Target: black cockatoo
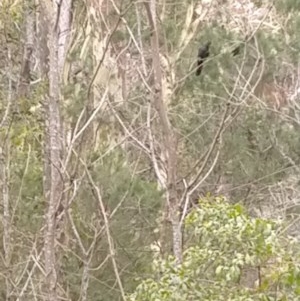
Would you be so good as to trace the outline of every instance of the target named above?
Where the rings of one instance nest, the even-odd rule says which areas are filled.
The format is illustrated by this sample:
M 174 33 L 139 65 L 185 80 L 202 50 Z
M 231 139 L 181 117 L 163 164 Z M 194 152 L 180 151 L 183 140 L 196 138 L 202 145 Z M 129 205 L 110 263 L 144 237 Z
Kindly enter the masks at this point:
M 205 60 L 209 55 L 209 48 L 211 44 L 210 40 L 209 42 L 208 42 L 199 48 L 198 52 L 197 61 L 197 67 L 198 65 L 196 72 L 196 76 L 199 76 L 201 73 L 203 66 L 203 64 Z

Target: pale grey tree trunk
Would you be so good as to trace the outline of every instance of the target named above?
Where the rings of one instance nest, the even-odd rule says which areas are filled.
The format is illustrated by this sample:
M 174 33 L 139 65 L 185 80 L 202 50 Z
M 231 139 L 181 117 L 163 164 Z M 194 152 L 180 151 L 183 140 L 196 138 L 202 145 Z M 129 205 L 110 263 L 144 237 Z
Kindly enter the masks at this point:
M 72 0 L 61 0 L 58 23 L 58 35 L 59 33 L 58 40 L 58 62 L 59 74 L 62 75 L 63 71 L 64 64 L 67 51 L 67 48 L 69 40 L 71 21 L 71 17 Z
M 46 98 L 46 132 L 45 145 L 47 151 L 44 153 L 50 157 L 45 160 L 49 162 L 45 176 L 49 191 L 46 191 L 46 198 L 48 202 L 48 207 L 46 215 L 45 249 L 45 260 L 46 282 L 48 293 L 47 300 L 52 301 L 57 301 L 57 279 L 55 245 L 56 211 L 59 205 L 62 195 L 62 180 L 60 172 L 61 170 L 61 146 L 60 123 L 60 113 L 59 106 L 60 90 L 59 83 L 58 60 L 58 34 L 54 27 L 57 12 L 54 8 L 54 13 L 49 10 L 49 28 L 51 28 L 48 36 L 49 58 L 49 92 Z
M 11 216 L 10 211 L 9 188 L 9 171 L 10 159 L 9 150 L 10 146 L 9 139 L 6 139 L 6 141 L 0 148 L 0 172 L 1 194 L 1 203 L 3 207 L 3 217 L 2 221 L 3 229 L 3 235 L 2 239 L 3 243 L 4 259 L 4 263 L 8 270 L 10 266 L 11 250 L 12 249 L 11 244 Z M 12 287 L 11 282 L 10 275 L 6 275 L 6 298 L 8 298 Z
M 13 82 L 12 77 L 13 63 L 13 59 L 10 47 L 7 47 L 8 79 L 8 91 L 7 98 L 5 102 L 3 102 L 3 107 L 6 107 L 4 115 L 0 123 L 0 127 L 3 131 L 2 136 L 4 138 L 1 144 L 0 149 L 0 182 L 1 196 L 0 198 L 1 202 L 3 218 L 2 217 L 3 233 L 2 240 L 3 246 L 4 264 L 7 268 L 7 272 L 3 271 L 5 279 L 6 291 L 6 300 L 9 300 L 10 295 L 12 288 L 11 271 L 10 267 L 11 263 L 12 247 L 11 242 L 12 244 L 12 232 L 10 195 L 9 190 L 10 172 L 9 174 L 11 160 L 10 155 L 10 150 L 11 146 L 10 141 L 10 124 L 9 119 L 12 108 L 13 100 L 14 97 L 13 92 Z
M 46 10 L 49 31 L 48 36 L 49 62 L 49 89 L 48 94 L 45 99 L 46 119 L 45 155 L 49 156 L 44 159 L 50 166 L 45 166 L 45 182 L 46 186 L 45 193 L 45 198 L 48 202 L 46 217 L 45 244 L 44 242 L 46 282 L 47 290 L 47 300 L 52 301 L 58 300 L 57 285 L 58 278 L 56 250 L 57 211 L 62 201 L 64 183 L 62 171 L 62 125 L 60 113 L 60 101 L 61 97 L 60 84 L 61 73 L 63 69 L 66 48 L 67 36 L 62 31 L 68 32 L 70 21 L 71 0 L 56 2 L 57 1 L 49 2 L 45 0 L 42 4 Z
M 154 83 L 153 87 L 154 95 L 153 103 L 158 113 L 160 121 L 161 129 L 163 135 L 161 143 L 161 147 L 163 151 L 165 160 L 165 168 L 167 176 L 164 184 L 166 191 L 166 201 L 164 223 L 170 220 L 172 227 L 172 231 L 173 253 L 179 263 L 182 259 L 182 233 L 180 225 L 179 203 L 176 186 L 177 168 L 177 146 L 176 137 L 167 113 L 167 106 L 164 97 L 164 89 L 167 89 L 163 85 L 160 61 L 160 54 L 156 10 L 156 0 L 150 0 L 150 2 L 145 3 L 147 13 L 152 34 L 151 39 L 152 61 L 154 77 Z M 162 229 L 162 233 L 167 230 Z

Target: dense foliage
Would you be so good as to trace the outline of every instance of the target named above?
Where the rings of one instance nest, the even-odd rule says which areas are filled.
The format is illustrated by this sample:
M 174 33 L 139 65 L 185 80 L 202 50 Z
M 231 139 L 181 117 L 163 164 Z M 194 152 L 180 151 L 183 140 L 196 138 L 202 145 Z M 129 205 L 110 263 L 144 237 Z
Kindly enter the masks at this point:
M 178 265 L 173 257 L 149 256 L 149 247 L 165 243 L 165 256 L 172 252 L 172 236 L 169 224 L 165 225 L 167 184 L 163 189 L 156 171 L 165 179 L 169 174 L 162 127 L 152 97 L 157 90 L 152 62 L 152 32 L 144 4 L 153 1 L 111 0 L 96 1 L 72 0 L 70 39 L 66 43 L 66 57 L 59 74 L 50 77 L 49 68 L 49 26 L 44 18 L 52 14 L 45 11 L 59 2 L 46 0 L 36 1 L 0 0 L 0 230 L 1 234 L 0 295 L 2 299 L 37 300 L 44 297 L 45 289 L 41 283 L 48 283 L 44 267 L 45 217 L 48 207 L 45 179 L 47 174 L 46 133 L 50 78 L 60 78 L 58 104 L 61 123 L 60 144 L 60 178 L 63 188 L 61 199 L 65 206 L 56 208 L 55 248 L 59 295 L 63 300 L 99 301 L 120 300 L 122 294 L 137 290 L 129 298 L 133 300 L 234 300 L 299 300 L 300 271 L 297 241 L 287 235 L 292 233 L 299 238 L 300 188 L 299 180 L 300 136 L 299 78 L 300 0 L 230 0 L 182 1 L 166 0 L 156 1 L 160 68 L 167 114 L 176 140 L 176 200 L 182 203 L 189 198 L 189 206 L 200 197 L 199 205 L 185 218 L 183 263 Z M 211 41 L 210 54 L 199 77 L 195 76 L 195 63 L 199 46 Z M 190 195 L 187 190 L 194 178 L 200 184 Z M 226 196 L 230 203 L 221 198 L 200 198 L 206 194 Z M 228 112 L 220 136 L 216 137 L 228 106 Z M 108 220 L 109 236 L 105 231 L 105 216 Z M 241 49 L 235 57 L 232 52 L 238 45 Z M 270 220 L 252 216 L 269 216 Z M 153 277 L 148 276 L 153 264 Z
M 143 280 L 134 293 L 130 297 L 130 301 L 148 301 L 165 300 L 169 301 L 184 300 L 230 300 L 234 301 L 299 300 L 300 296 L 300 269 L 299 254 L 295 242 L 291 237 L 283 238 L 280 234 L 284 229 L 284 223 L 249 217 L 241 205 L 231 205 L 222 198 L 208 198 L 199 200 L 199 206 L 186 217 L 187 245 L 182 263 L 177 264 L 174 258 L 162 259 L 158 254 L 154 254 L 153 267 L 153 277 Z

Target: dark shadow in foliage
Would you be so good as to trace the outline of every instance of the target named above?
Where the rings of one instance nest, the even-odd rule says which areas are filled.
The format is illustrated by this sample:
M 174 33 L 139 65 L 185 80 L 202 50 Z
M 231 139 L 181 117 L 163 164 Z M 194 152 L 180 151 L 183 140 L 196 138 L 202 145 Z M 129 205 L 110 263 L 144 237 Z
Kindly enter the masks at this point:
M 197 67 L 198 65 L 196 72 L 196 76 L 199 76 L 201 74 L 203 66 L 203 64 L 206 58 L 210 55 L 209 50 L 209 48 L 211 44 L 211 42 L 210 41 L 205 44 L 205 45 L 200 47 L 198 51 L 198 56 Z

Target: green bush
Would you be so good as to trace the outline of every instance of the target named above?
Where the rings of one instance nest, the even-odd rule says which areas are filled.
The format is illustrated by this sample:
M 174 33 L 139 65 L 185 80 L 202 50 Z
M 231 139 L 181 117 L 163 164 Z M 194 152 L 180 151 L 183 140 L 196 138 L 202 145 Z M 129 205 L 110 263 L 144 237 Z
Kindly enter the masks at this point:
M 133 301 L 184 300 L 227 300 L 237 301 L 244 300 L 300 300 L 300 285 L 299 262 L 297 254 L 297 242 L 291 238 L 287 239 L 281 236 L 283 226 L 281 222 L 249 217 L 241 205 L 231 205 L 222 198 L 200 199 L 199 206 L 190 213 L 186 219 L 187 244 L 182 263 L 178 265 L 174 257 L 170 257 L 166 260 L 154 255 L 153 268 L 153 277 L 142 281 L 136 289 L 134 293 L 129 296 L 129 300 Z

